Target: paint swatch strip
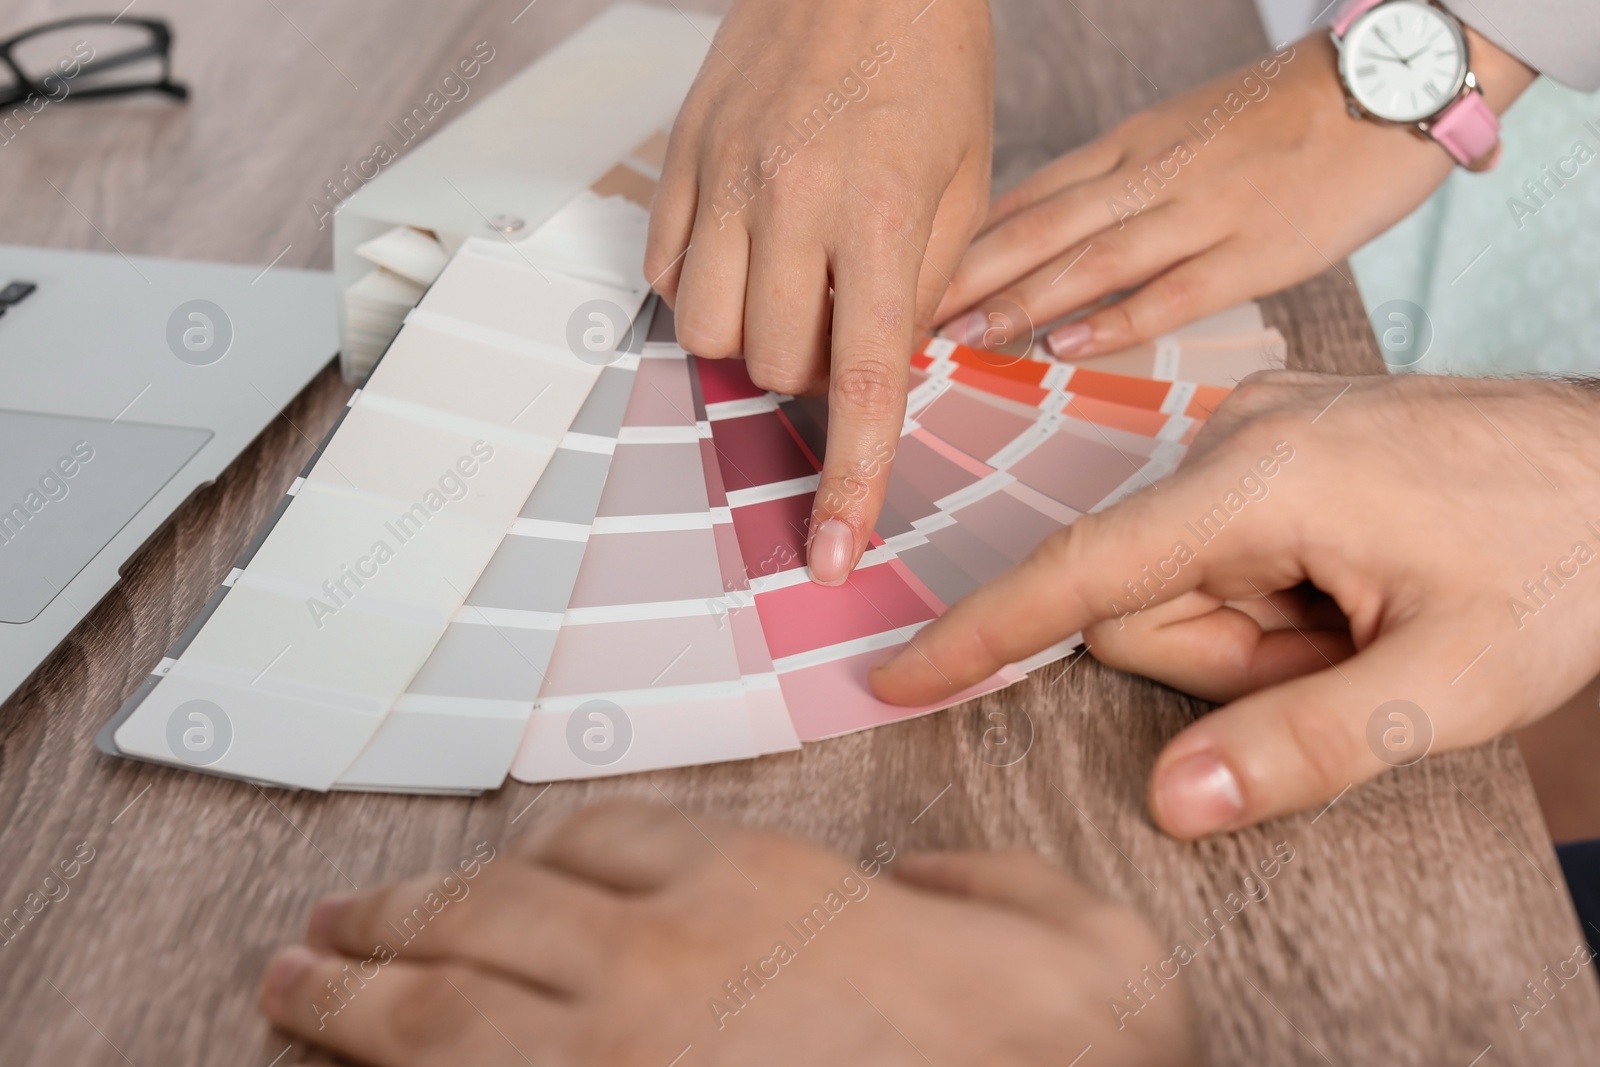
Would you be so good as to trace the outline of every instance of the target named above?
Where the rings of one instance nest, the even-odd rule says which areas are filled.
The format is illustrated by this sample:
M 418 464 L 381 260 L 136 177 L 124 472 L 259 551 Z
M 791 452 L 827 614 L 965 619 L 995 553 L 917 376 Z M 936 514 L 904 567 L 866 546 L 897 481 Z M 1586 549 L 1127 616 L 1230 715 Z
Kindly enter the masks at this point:
M 714 518 L 713 532 L 717 545 L 727 607 L 726 621 L 732 633 L 739 662 L 755 743 L 765 752 L 789 751 L 801 745 L 782 691 L 750 585 L 714 443 L 708 435 L 701 440 L 702 467 Z M 710 427 L 709 415 L 698 373 L 690 373 L 697 422 Z
M 1121 353 L 1080 361 L 1078 366 L 1116 374 L 1170 381 L 1182 379 L 1231 389 L 1250 373 L 1283 369 L 1287 359 L 1287 344 L 1277 329 L 1267 329 L 1254 334 L 1198 337 L 1162 337 L 1149 344 L 1136 346 Z
M 339 780 L 338 788 L 474 791 L 499 787 L 507 774 L 536 703 L 592 530 L 640 358 L 626 353 L 604 369 L 546 469 L 475 586 L 373 741 Z
M 621 322 L 616 309 L 592 301 L 568 324 L 567 345 L 602 366 L 595 384 L 506 536 L 444 634 L 373 740 L 336 783 L 340 789 L 394 789 L 474 792 L 499 786 L 508 772 L 546 677 L 556 641 L 596 519 L 644 344 L 657 303 L 653 301 L 629 324 Z M 612 189 L 608 174 L 522 242 L 474 242 L 475 251 L 510 263 L 533 262 L 545 273 L 636 292 L 645 287 L 638 267 L 648 223 L 647 206 L 653 180 L 642 204 Z M 634 151 L 650 153 L 659 134 Z
M 771 730 L 761 731 L 747 699 L 743 667 L 733 629 L 702 456 L 707 427 L 697 418 L 687 355 L 673 343 L 645 345 L 592 537 L 588 541 L 574 593 L 553 652 L 548 677 L 511 771 L 519 780 L 543 782 L 750 757 L 772 750 Z
M 908 428 L 929 433 L 967 455 L 985 454 L 985 464 L 1006 473 L 1080 514 L 1099 510 L 1170 473 L 1176 467 L 1197 424 L 1183 415 L 1161 416 L 1151 412 L 1067 396 L 1063 412 L 1043 412 L 1030 419 L 1014 410 L 993 410 L 1009 404 L 958 384 L 944 391 L 906 423 Z M 1137 416 L 1154 420 L 1140 426 Z
M 320 789 L 330 788 L 367 747 L 483 571 L 599 375 L 600 367 L 568 347 L 569 324 L 577 309 L 600 300 L 631 315 L 646 290 L 642 277 L 626 289 L 542 270 L 530 262 L 487 255 L 470 240 L 441 273 L 291 494 L 264 538 L 224 585 L 202 624 L 160 667 L 111 736 L 121 752 L 162 762 L 193 763 L 183 745 L 203 735 L 184 724 L 225 722 L 229 738 L 209 767 L 218 773 Z
M 940 375 L 1030 407 L 1059 410 L 1062 399 L 1069 393 L 1167 414 L 1182 414 L 1199 419 L 1206 418 L 1227 395 L 1228 388 L 1181 381 L 1157 381 L 1085 368 L 1071 363 L 1035 361 L 969 348 L 944 338 L 933 338 L 912 359 L 912 366 L 929 374 Z

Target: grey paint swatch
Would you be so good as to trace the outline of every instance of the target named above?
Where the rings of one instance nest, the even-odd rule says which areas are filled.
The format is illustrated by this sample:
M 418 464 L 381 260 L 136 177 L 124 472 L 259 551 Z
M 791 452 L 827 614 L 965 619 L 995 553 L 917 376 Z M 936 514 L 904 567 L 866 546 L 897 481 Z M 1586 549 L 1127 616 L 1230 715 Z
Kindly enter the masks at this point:
M 557 634 L 553 631 L 455 623 L 450 625 L 408 690 L 415 694 L 532 701 L 538 697 Z
M 622 423 L 635 378 L 635 371 L 613 365 L 603 368 L 596 382 L 570 427 L 570 432 L 614 438 Z
M 508 535 L 491 559 L 467 599 L 468 605 L 560 614 L 566 610 L 586 547 L 584 542 Z
M 557 449 L 521 512 L 523 518 L 588 525 L 592 524 L 597 511 L 611 461 L 611 456 L 568 449 Z

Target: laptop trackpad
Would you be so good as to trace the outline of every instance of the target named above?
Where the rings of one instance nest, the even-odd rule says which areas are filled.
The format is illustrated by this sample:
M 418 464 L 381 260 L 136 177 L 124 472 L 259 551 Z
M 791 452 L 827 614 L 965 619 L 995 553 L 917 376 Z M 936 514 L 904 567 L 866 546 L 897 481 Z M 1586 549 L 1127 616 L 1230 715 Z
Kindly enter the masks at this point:
M 213 435 L 205 430 L 0 410 L 0 622 L 20 624 L 33 620 L 108 542 L 127 524 Z

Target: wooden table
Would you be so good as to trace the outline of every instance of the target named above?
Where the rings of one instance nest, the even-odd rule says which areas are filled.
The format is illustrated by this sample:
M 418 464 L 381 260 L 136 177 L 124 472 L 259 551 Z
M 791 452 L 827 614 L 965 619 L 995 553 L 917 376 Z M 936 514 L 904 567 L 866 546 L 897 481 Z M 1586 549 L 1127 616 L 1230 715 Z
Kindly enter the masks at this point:
M 887 839 L 898 847 L 1023 845 L 1058 859 L 1095 887 L 1144 911 L 1170 939 L 1182 938 L 1282 841 L 1295 851 L 1265 900 L 1242 911 L 1185 972 L 1216 1063 L 1600 1063 L 1600 1001 L 1591 978 L 1571 983 L 1520 1032 L 1510 1003 L 1580 938 L 1518 751 L 1509 740 L 1391 773 L 1314 813 L 1196 845 L 1158 834 L 1143 810 L 1144 780 L 1159 745 L 1205 706 L 1085 659 L 962 709 L 756 761 L 539 790 L 514 783 L 478 800 L 274 791 L 100 756 L 91 737 L 200 607 L 327 428 L 349 391 L 331 372 L 315 381 L 217 484 L 195 497 L 128 568 L 126 579 L 0 712 L 0 916 L 19 906 L 84 841 L 95 857 L 57 900 L 0 949 L 0 1064 L 268 1065 L 289 1044 L 255 1013 L 254 986 L 273 947 L 296 937 L 316 896 L 447 865 L 477 842 L 517 836 L 604 794 L 629 793 L 818 837 L 850 852 Z M 331 247 L 305 203 L 479 40 L 497 51 L 474 91 L 496 85 L 590 17 L 600 0 L 541 0 L 514 20 L 525 1 L 169 0 L 158 8 L 177 28 L 178 71 L 195 89 L 185 108 L 157 100 L 50 109 L 0 152 L 0 241 L 327 268 Z M 997 0 L 1001 185 L 1135 109 L 1247 59 L 1265 45 L 1249 1 Z M 1380 369 L 1353 285 L 1337 270 L 1266 304 L 1300 366 L 1372 373 Z M 993 714 L 1032 722 L 1032 750 L 1013 766 L 992 766 L 982 740 Z M 62 14 L 119 4 L 10 4 L 1 33 Z

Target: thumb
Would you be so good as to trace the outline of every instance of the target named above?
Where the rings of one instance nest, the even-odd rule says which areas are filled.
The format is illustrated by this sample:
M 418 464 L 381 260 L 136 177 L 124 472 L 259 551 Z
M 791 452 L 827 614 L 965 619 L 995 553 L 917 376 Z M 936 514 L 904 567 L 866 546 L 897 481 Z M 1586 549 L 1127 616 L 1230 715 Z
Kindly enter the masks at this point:
M 1149 803 L 1155 821 L 1171 835 L 1186 839 L 1237 828 L 1334 800 L 1346 789 L 1393 767 L 1412 765 L 1434 750 L 1451 750 L 1484 741 L 1496 732 L 1491 721 L 1499 687 L 1493 684 L 1452 688 L 1448 670 L 1434 665 L 1465 663 L 1473 655 L 1449 636 L 1449 628 L 1416 621 L 1403 630 L 1384 635 L 1353 658 L 1324 670 L 1248 695 L 1202 718 L 1174 738 L 1157 758 L 1149 785 Z

